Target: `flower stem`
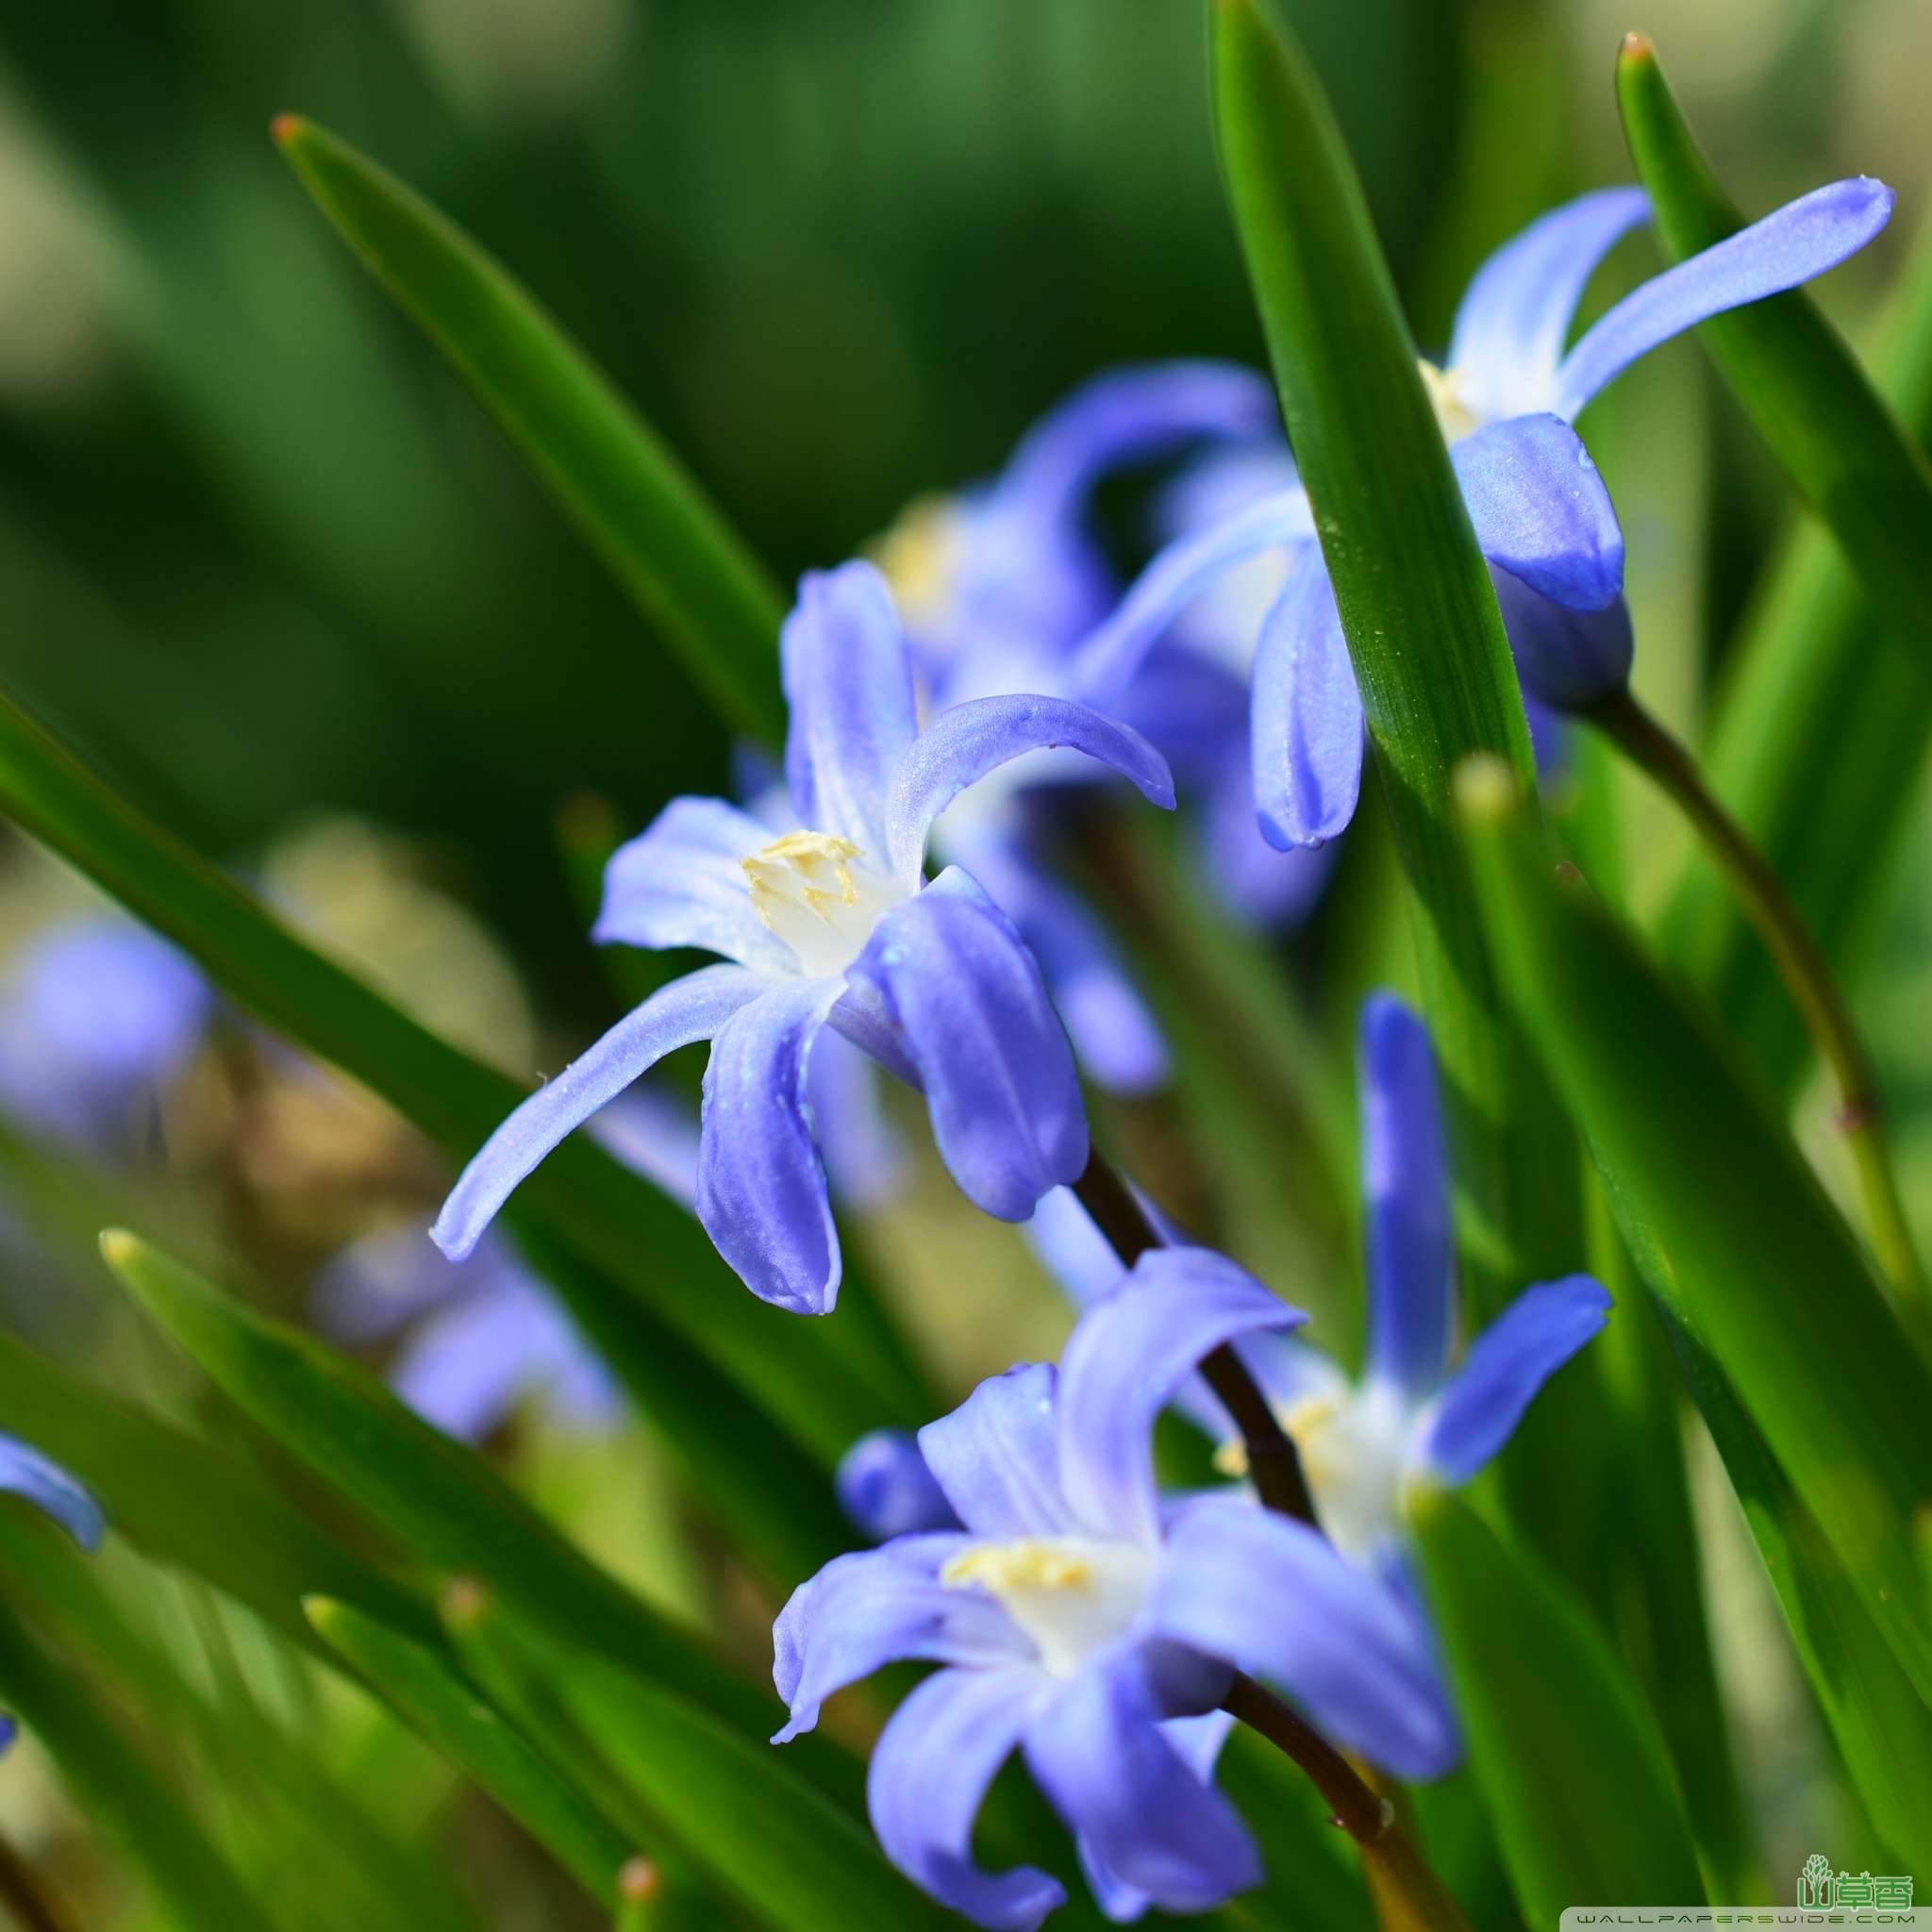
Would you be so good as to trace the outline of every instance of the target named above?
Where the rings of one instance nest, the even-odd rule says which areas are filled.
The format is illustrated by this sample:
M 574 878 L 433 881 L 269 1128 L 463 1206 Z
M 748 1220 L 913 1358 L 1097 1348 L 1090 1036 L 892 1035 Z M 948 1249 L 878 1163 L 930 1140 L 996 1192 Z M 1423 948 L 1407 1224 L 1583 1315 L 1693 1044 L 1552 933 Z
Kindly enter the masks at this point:
M 1803 1021 L 1815 1048 L 1831 1071 L 1840 1097 L 1836 1118 L 1857 1169 L 1872 1243 L 1881 1268 L 1917 1325 L 1928 1313 L 1928 1291 L 1881 1132 L 1879 1100 L 1873 1070 L 1824 955 L 1773 869 L 1707 786 L 1690 753 L 1624 689 L 1598 702 L 1582 713 L 1665 791 L 1691 823 L 1757 930 Z
M 1316 1517 L 1295 1446 L 1232 1344 L 1224 1343 L 1201 1361 L 1201 1372 L 1241 1432 L 1254 1488 L 1267 1507 L 1316 1525 Z M 1118 1173 L 1096 1149 L 1072 1188 L 1088 1214 L 1126 1269 L 1150 1250 L 1164 1245 L 1163 1239 Z
M 1244 1674 L 1237 1673 L 1222 1707 L 1281 1750 L 1314 1783 L 1329 1806 L 1334 1821 L 1359 1844 L 1385 1932 L 1468 1932 L 1467 1923 L 1453 1897 L 1402 1825 L 1394 1802 L 1377 1794 L 1343 1756 L 1313 1731 L 1289 1706 Z

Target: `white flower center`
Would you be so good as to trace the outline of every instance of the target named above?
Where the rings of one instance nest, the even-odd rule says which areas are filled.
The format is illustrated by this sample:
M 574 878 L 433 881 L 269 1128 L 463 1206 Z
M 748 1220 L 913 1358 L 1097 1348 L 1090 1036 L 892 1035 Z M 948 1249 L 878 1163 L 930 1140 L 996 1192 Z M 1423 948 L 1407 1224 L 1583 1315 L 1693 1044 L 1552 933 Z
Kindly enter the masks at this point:
M 1454 367 L 1443 371 L 1424 358 L 1419 365 L 1424 387 L 1446 441 L 1453 444 L 1484 425 L 1482 419 L 1464 398 L 1461 375 Z
M 1322 1528 L 1343 1556 L 1360 1562 L 1399 1531 L 1400 1503 L 1413 1419 L 1399 1391 L 1385 1383 L 1371 1382 L 1358 1388 L 1309 1396 L 1279 1411 L 1280 1424 L 1295 1444 Z M 1245 1448 L 1238 1439 L 1218 1450 L 1214 1463 L 1224 1474 L 1240 1476 L 1248 1473 Z
M 1042 1666 L 1056 1677 L 1071 1677 L 1097 1651 L 1127 1633 L 1140 1613 L 1154 1569 L 1154 1553 L 1132 1543 L 1058 1538 L 980 1543 L 959 1553 L 942 1567 L 939 1580 L 949 1589 L 982 1588 L 994 1597 L 1015 1624 L 1035 1644 Z
M 893 882 L 862 863 L 867 854 L 848 841 L 825 832 L 800 830 L 783 836 L 741 862 L 754 909 L 763 924 L 792 949 L 804 973 L 817 977 L 841 974 L 864 947 L 880 915 L 907 895 Z

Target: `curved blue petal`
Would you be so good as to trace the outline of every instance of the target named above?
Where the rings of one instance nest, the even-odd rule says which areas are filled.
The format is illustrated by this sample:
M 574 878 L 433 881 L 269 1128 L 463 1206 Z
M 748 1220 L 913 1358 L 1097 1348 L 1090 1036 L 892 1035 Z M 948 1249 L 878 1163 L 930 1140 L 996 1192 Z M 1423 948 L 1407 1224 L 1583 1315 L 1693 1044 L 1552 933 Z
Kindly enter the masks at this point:
M 1045 1873 L 1025 1866 L 992 1875 L 978 1868 L 972 1856 L 973 1824 L 992 1777 L 1017 1745 L 1053 1683 L 1035 1669 L 998 1671 L 941 1670 L 914 1690 L 887 1725 L 871 1757 L 867 1791 L 870 1815 L 882 1848 L 891 1864 L 940 1902 L 993 1932 L 1030 1932 L 1066 1899 L 1063 1888 Z
M 1087 381 L 1039 420 L 1022 440 L 988 495 L 1037 525 L 1077 517 L 1092 486 L 1108 470 L 1127 464 L 1150 461 L 1190 441 L 1209 439 L 1242 440 L 1265 438 L 1279 431 L 1274 391 L 1263 376 L 1240 365 L 1208 360 L 1174 360 L 1108 371 Z
M 1457 309 L 1447 362 L 1461 398 L 1479 418 L 1492 420 L 1553 408 L 1557 375 L 1572 319 L 1589 279 L 1603 258 L 1627 231 L 1649 217 L 1648 199 L 1638 187 L 1619 187 L 1588 192 L 1537 219 L 1488 258 L 1472 280 Z
M 1104 1090 L 1125 1094 L 1143 1094 L 1163 1084 L 1170 1065 L 1165 1045 L 1152 1017 L 1104 928 L 1075 895 L 1045 872 L 1027 851 L 1008 838 L 974 836 L 960 850 L 950 841 L 949 847 L 1013 924 L 1036 961 L 1082 1069 Z
M 904 1536 L 883 1547 L 836 1557 L 793 1592 L 774 1624 L 774 1683 L 791 1716 L 772 1741 L 782 1744 L 815 1726 L 823 1700 L 891 1662 L 915 1659 L 1001 1668 L 1024 1662 L 1034 1648 L 993 1600 L 983 1591 L 947 1588 L 938 1580 L 943 1563 L 969 1546 L 969 1539 L 957 1534 Z
M 1151 802 L 1170 809 L 1175 801 L 1168 764 L 1140 734 L 1085 705 L 1051 696 L 1011 694 L 969 700 L 940 713 L 909 748 L 891 777 L 887 815 L 891 867 L 908 884 L 919 877 L 931 824 L 955 797 L 1004 763 L 1033 750 L 1067 748 L 1100 761 L 1132 781 Z
M 830 1029 L 821 1035 L 811 1056 L 808 1074 L 808 1098 L 821 1152 L 835 1197 L 845 1207 L 861 1211 L 876 1211 L 895 1193 L 906 1170 L 905 1151 L 881 1100 L 879 1072 L 867 1056 L 841 1034 Z
M 886 850 L 885 803 L 888 784 L 917 732 L 916 709 L 910 658 L 886 581 L 874 565 L 858 559 L 825 573 L 808 573 L 801 581 L 798 602 L 783 625 L 781 643 L 783 683 L 791 716 L 786 748 L 786 774 L 794 809 L 803 827 L 844 837 L 875 858 Z
M 1046 995 L 1038 966 L 1005 916 L 968 875 L 954 867 L 922 891 L 884 914 L 848 976 L 874 989 L 925 1094 L 939 1153 L 964 1193 L 986 1212 L 1009 1221 L 1024 1221 L 1046 1191 L 1077 1178 L 1090 1152 L 1084 1108 L 1067 1036 Z
M 1055 1419 L 1057 1372 L 1052 1364 L 1025 1364 L 982 1381 L 965 1402 L 948 1415 L 924 1426 L 918 1433 L 918 1445 L 927 1466 L 959 1519 L 974 1536 L 993 1540 L 1073 1535 L 1079 1526 L 1060 1488 Z
M 1260 1883 L 1264 1873 L 1255 1842 L 1235 1809 L 1189 1761 L 1162 1728 L 1138 1657 L 1131 1655 L 1081 1673 L 1037 1716 L 1024 1736 L 1024 1752 L 1031 1774 L 1080 1841 L 1085 1855 L 1112 1876 L 1169 1912 L 1205 1912 Z
M 1550 600 L 1505 570 L 1492 570 L 1491 576 L 1525 698 L 1560 712 L 1580 708 L 1626 685 L 1634 658 L 1634 638 L 1628 607 L 1621 594 L 1597 610 L 1579 610 Z M 1544 764 L 1540 747 L 1539 769 Z M 1537 720 L 1531 718 L 1533 739 Z
M 1420 1448 L 1421 1458 L 1450 1483 L 1466 1481 L 1503 1447 L 1544 1382 L 1605 1326 L 1612 1298 L 1597 1281 L 1583 1274 L 1528 1288 L 1474 1340 L 1459 1371 L 1447 1384 L 1424 1424 Z
M 1081 1320 L 1064 1351 L 1057 1403 L 1059 1472 L 1068 1503 L 1090 1533 L 1152 1543 L 1159 1535 L 1161 1510 L 1153 1467 L 1152 1435 L 1155 1420 L 1178 1387 L 1212 1350 L 1240 1337 L 1292 1329 L 1307 1319 L 1234 1263 L 1204 1248 L 1156 1248 L 1140 1257 L 1123 1288 L 1094 1306 Z
M 1264 621 L 1254 667 L 1251 701 L 1251 744 L 1255 803 L 1267 842 L 1281 850 L 1322 845 L 1347 828 L 1358 799 L 1365 726 L 1361 703 L 1327 572 L 1313 545 L 1307 548 Z
M 1450 453 L 1484 557 L 1556 602 L 1589 610 L 1603 608 L 1622 591 L 1624 543 L 1611 501 L 1592 458 L 1568 424 L 1546 412 L 1491 424 L 1455 442 Z
M 1575 344 L 1558 369 L 1554 410 L 1569 420 L 1631 362 L 1668 340 L 1718 313 L 1792 288 L 1836 266 L 1869 242 L 1887 225 L 1893 204 L 1892 190 L 1869 177 L 1856 177 L 1821 187 L 1647 281 L 1610 308 Z
M 1128 590 L 1111 617 L 1079 646 L 1074 664 L 1074 688 L 1097 701 L 1109 701 L 1124 690 L 1146 655 L 1182 610 L 1226 573 L 1270 550 L 1315 538 L 1314 524 L 1306 492 L 1297 487 L 1261 498 L 1224 521 L 1173 541 L 1157 553 Z
M 1268 1680 L 1292 1697 L 1324 1736 L 1398 1775 L 1425 1778 L 1442 1774 L 1457 1761 L 1462 1748 L 1427 1629 L 1402 1598 L 1370 1570 L 1346 1561 L 1312 1526 L 1231 1497 L 1196 1504 L 1174 1525 L 1155 1593 L 1153 1622 L 1168 1637 Z
M 105 1533 L 105 1518 L 98 1503 L 78 1480 L 39 1451 L 11 1435 L 0 1434 L 0 1490 L 30 1501 L 67 1531 L 80 1547 L 91 1552 L 98 1546 Z
M 1368 1274 L 1368 1371 L 1419 1401 L 1440 1388 L 1446 1368 L 1454 1289 L 1454 1254 L 1449 1166 L 1433 1052 L 1423 1022 L 1391 994 L 1374 994 L 1364 1002 L 1361 1015 L 1362 1155 Z
M 499 1126 L 460 1174 L 431 1230 L 431 1239 L 452 1261 L 468 1255 L 514 1189 L 552 1149 L 670 1051 L 712 1037 L 733 1014 L 777 984 L 737 965 L 703 968 L 660 989 L 521 1105 Z
M 837 1496 L 848 1520 L 874 1543 L 917 1533 L 958 1529 L 958 1517 L 927 1465 L 913 1433 L 882 1427 L 858 1438 L 841 1458 L 834 1476 Z
M 813 1041 L 844 987 L 837 977 L 780 983 L 731 1016 L 716 1033 L 704 1080 L 696 1200 L 698 1219 L 725 1260 L 758 1298 L 796 1313 L 828 1313 L 836 1300 L 841 1256 L 806 1100 L 808 1067 Z
M 594 941 L 655 948 L 692 946 L 764 970 L 789 971 L 794 964 L 790 948 L 757 917 L 741 862 L 771 842 L 773 835 L 760 822 L 720 799 L 686 796 L 674 799 L 641 834 L 619 847 L 606 865 L 601 910 L 590 935 Z

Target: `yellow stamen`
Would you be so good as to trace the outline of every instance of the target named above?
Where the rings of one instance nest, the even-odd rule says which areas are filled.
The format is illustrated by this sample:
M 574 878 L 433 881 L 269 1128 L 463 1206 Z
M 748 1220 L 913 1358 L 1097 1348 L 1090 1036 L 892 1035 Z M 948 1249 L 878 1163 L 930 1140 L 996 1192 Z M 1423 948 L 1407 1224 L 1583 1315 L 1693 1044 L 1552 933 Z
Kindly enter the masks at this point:
M 849 862 L 863 857 L 862 850 L 844 839 L 824 832 L 802 830 L 784 835 L 741 863 L 755 910 L 768 927 L 773 926 L 772 908 L 779 902 L 801 902 L 829 924 L 834 908 L 854 906 L 858 895 Z M 835 888 L 824 883 L 828 873 Z
M 1419 365 L 1424 387 L 1445 440 L 1452 444 L 1481 427 L 1481 421 L 1461 397 L 1461 375 L 1456 369 L 1442 370 L 1424 358 Z
M 1023 1540 L 1010 1542 L 976 1545 L 950 1558 L 940 1572 L 941 1584 L 953 1589 L 975 1584 L 1000 1595 L 1018 1591 L 1060 1591 L 1088 1589 L 1093 1582 L 1092 1565 L 1053 1541 Z

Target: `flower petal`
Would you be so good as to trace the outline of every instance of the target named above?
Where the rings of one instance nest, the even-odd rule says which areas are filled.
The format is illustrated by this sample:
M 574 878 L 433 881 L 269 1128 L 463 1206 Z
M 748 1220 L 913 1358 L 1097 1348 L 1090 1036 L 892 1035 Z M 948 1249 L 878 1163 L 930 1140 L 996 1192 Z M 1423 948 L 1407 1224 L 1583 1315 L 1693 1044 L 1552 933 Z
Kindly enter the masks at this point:
M 1068 1535 L 1079 1526 L 1060 1489 L 1054 1415 L 1057 1374 L 1053 1364 L 1024 1364 L 983 1381 L 958 1408 L 918 1431 L 918 1448 L 959 1519 L 975 1537 L 994 1540 Z
M 1610 498 L 1593 461 L 1574 430 L 1553 414 L 1538 414 L 1490 425 L 1455 442 L 1450 455 L 1484 556 L 1548 598 L 1577 608 L 1598 609 L 1620 594 L 1624 567 L 1624 540 Z
M 1277 405 L 1271 384 L 1256 372 L 1233 363 L 1180 359 L 1108 371 L 1083 383 L 1028 430 L 988 494 L 1038 525 L 1077 517 L 1093 484 L 1109 469 L 1154 459 L 1190 441 L 1211 438 L 1245 441 L 1278 433 Z
M 1798 285 L 1838 265 L 1871 241 L 1888 223 L 1895 197 L 1887 186 L 1868 177 L 1857 177 L 1821 187 L 1645 282 L 1614 306 L 1588 330 L 1564 359 L 1557 373 L 1554 410 L 1568 421 L 1629 364 L 1658 345 L 1711 316 Z
M 1362 760 L 1363 711 L 1330 580 L 1312 544 L 1294 567 L 1264 622 L 1254 667 L 1251 700 L 1251 745 L 1256 806 L 1266 841 L 1281 851 L 1321 845 L 1346 829 L 1357 803 Z
M 712 1037 L 734 1013 L 770 989 L 774 982 L 734 964 L 703 968 L 661 988 L 516 1108 L 471 1160 L 443 1204 L 430 1237 L 452 1261 L 467 1256 L 515 1188 L 552 1149 L 670 1051 Z
M 835 1195 L 844 1207 L 865 1212 L 881 1208 L 896 1191 L 906 1168 L 905 1150 L 881 1101 L 879 1071 L 866 1056 L 838 1032 L 823 1032 L 812 1051 L 808 1074 L 808 1097 L 821 1153 Z
M 1537 219 L 1488 258 L 1472 280 L 1458 308 L 1447 361 L 1461 398 L 1479 417 L 1491 420 L 1551 409 L 1566 337 L 1578 302 L 1598 263 L 1628 230 L 1648 218 L 1648 201 L 1641 188 L 1617 187 L 1586 193 Z
M 1029 853 L 1010 839 L 981 835 L 965 841 L 965 851 L 948 844 L 1008 917 L 1035 958 L 1082 1068 L 1100 1087 L 1118 1093 L 1143 1094 L 1163 1083 L 1169 1067 L 1167 1050 L 1154 1021 L 1107 933 L 1077 897 L 1047 874 Z
M 1257 820 L 1251 748 L 1245 720 L 1239 735 L 1228 741 L 1223 773 L 1213 781 L 1205 803 L 1197 808 L 1197 826 L 1208 874 L 1221 903 L 1245 925 L 1270 931 L 1294 931 L 1307 920 L 1328 882 L 1340 847 L 1334 842 L 1282 851 L 1262 837 Z
M 925 1093 L 939 1152 L 962 1191 L 982 1209 L 1004 1220 L 1024 1221 L 1046 1191 L 1078 1177 L 1090 1152 L 1084 1108 L 1066 1034 L 1045 993 L 1038 966 L 1003 913 L 967 874 L 953 867 L 920 893 L 885 913 L 848 977 L 871 987 L 889 1012 L 895 1034 Z
M 1446 1386 L 1421 1425 L 1421 1455 L 1425 1461 L 1449 1482 L 1466 1481 L 1502 1448 L 1544 1382 L 1604 1327 L 1612 1298 L 1597 1281 L 1579 1274 L 1527 1289 L 1474 1340 L 1459 1371 Z
M 891 1864 L 941 1903 L 994 1932 L 1030 1932 L 1066 1899 L 1063 1888 L 1044 1872 L 1024 1866 L 993 1875 L 979 1869 L 972 1855 L 973 1824 L 993 1776 L 1018 1743 L 1052 1682 L 1035 1669 L 994 1671 L 944 1670 L 917 1687 L 888 1724 L 874 1749 L 868 1776 L 868 1807 L 881 1846 Z
M 918 878 L 931 824 L 956 796 L 1004 763 L 1033 750 L 1068 748 L 1096 759 L 1131 780 L 1151 802 L 1169 809 L 1175 804 L 1172 777 L 1165 760 L 1140 734 L 1085 705 L 1051 696 L 1011 694 L 974 699 L 941 712 L 912 744 L 892 776 L 887 811 L 891 866 L 908 885 Z
M 900 1429 L 879 1428 L 861 1436 L 845 1453 L 835 1471 L 835 1488 L 844 1515 L 872 1541 L 882 1542 L 911 1534 L 959 1528 L 958 1515 L 925 1462 L 915 1435 Z
M 786 774 L 794 808 L 803 827 L 846 838 L 875 858 L 886 851 L 885 803 L 889 780 L 915 738 L 917 724 L 911 661 L 886 580 L 873 565 L 859 559 L 826 573 L 808 573 L 801 581 L 798 602 L 783 625 L 781 647 L 784 688 L 791 713 L 786 749 Z
M 695 1113 L 683 1102 L 664 1092 L 636 1087 L 605 1108 L 591 1124 L 591 1135 L 612 1156 L 689 1209 L 694 1207 L 700 1129 Z
M 1347 1562 L 1312 1526 L 1229 1497 L 1202 1502 L 1188 1509 L 1172 1531 L 1155 1598 L 1153 1620 L 1164 1636 L 1271 1681 L 1292 1697 L 1324 1736 L 1400 1776 L 1433 1777 L 1454 1766 L 1461 1747 L 1427 1629 L 1401 1597 L 1369 1569 Z
M 11 1435 L 0 1434 L 0 1490 L 30 1501 L 67 1531 L 80 1547 L 91 1552 L 98 1546 L 105 1533 L 105 1517 L 96 1500 L 77 1479 L 39 1451 Z
M 903 1536 L 880 1548 L 837 1557 L 793 1592 L 774 1624 L 774 1683 L 791 1716 L 772 1741 L 782 1744 L 815 1726 L 823 1700 L 891 1662 L 915 1659 L 999 1668 L 1025 1661 L 1033 1647 L 992 1599 L 983 1591 L 946 1588 L 938 1579 L 946 1559 L 969 1546 L 969 1539 L 957 1534 Z
M 1626 685 L 1634 657 L 1634 639 L 1629 609 L 1621 594 L 1597 610 L 1580 610 L 1554 602 L 1505 570 L 1492 570 L 1491 575 L 1525 698 L 1559 711 L 1577 709 Z M 1539 770 L 1543 768 L 1542 749 L 1539 745 Z M 1530 715 L 1533 741 L 1538 721 Z
M 1361 1015 L 1362 1153 L 1368 1275 L 1368 1372 L 1396 1385 L 1410 1400 L 1421 1400 L 1440 1388 L 1446 1366 L 1454 1287 L 1454 1254 L 1448 1159 L 1433 1052 L 1423 1022 L 1394 996 L 1377 993 L 1364 1002 Z
M 1314 539 L 1314 524 L 1306 492 L 1298 487 L 1271 493 L 1213 525 L 1175 540 L 1158 552 L 1126 592 L 1112 616 L 1078 647 L 1074 668 L 1074 687 L 1101 703 L 1110 700 L 1124 689 L 1146 655 L 1182 610 L 1224 575 L 1272 549 Z
M 1024 1735 L 1027 1768 L 1077 1838 L 1086 1856 L 1115 1878 L 1169 1912 L 1205 1912 L 1261 1882 L 1264 1871 L 1254 1840 L 1235 1809 L 1189 1761 L 1163 1730 L 1138 1657 L 1130 1654 L 1108 1666 L 1086 1669 L 1041 1713 Z
M 696 1200 L 698 1218 L 721 1254 L 757 1296 L 795 1313 L 828 1313 L 836 1300 L 841 1256 L 806 1099 L 808 1067 L 813 1041 L 843 989 L 842 980 L 829 977 L 778 983 L 718 1028 L 704 1080 Z
M 1292 1329 L 1307 1319 L 1227 1258 L 1202 1248 L 1154 1249 L 1138 1259 L 1124 1285 L 1084 1315 L 1064 1351 L 1057 1407 L 1059 1472 L 1069 1505 L 1088 1532 L 1150 1543 L 1158 1539 L 1161 1508 L 1153 1468 L 1152 1436 L 1155 1418 L 1199 1362 L 1214 1349 L 1241 1336 Z
M 618 942 L 651 948 L 691 946 L 712 952 L 748 966 L 783 972 L 794 966 L 790 948 L 761 922 L 754 909 L 741 862 L 772 841 L 772 832 L 756 819 L 720 799 L 687 796 L 674 799 L 641 834 L 617 848 L 605 868 L 602 907 L 591 936 L 598 943 Z

